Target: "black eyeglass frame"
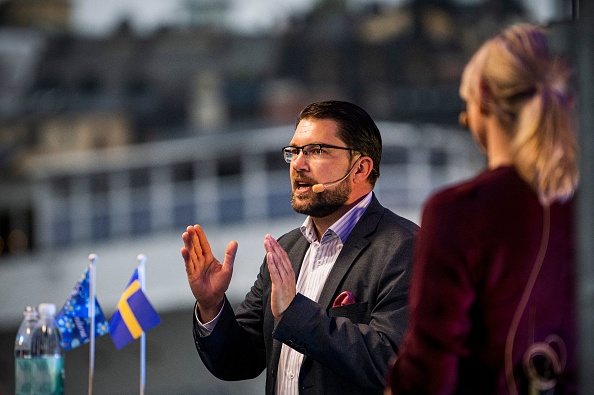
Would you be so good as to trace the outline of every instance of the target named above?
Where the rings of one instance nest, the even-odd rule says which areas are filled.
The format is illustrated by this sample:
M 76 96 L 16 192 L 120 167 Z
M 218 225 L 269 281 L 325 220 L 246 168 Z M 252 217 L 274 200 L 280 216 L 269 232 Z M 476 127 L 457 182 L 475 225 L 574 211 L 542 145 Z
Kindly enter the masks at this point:
M 326 148 L 360 152 L 358 149 L 347 147 L 342 147 L 326 144 L 320 143 L 318 144 L 307 144 L 303 146 L 286 146 L 282 148 L 283 156 L 286 163 L 291 163 L 293 155 L 297 156 L 300 150 L 306 156 L 311 155 L 303 148 L 310 147 L 318 147 L 319 150 Z M 293 149 L 297 149 L 297 154 L 294 154 L 290 151 Z

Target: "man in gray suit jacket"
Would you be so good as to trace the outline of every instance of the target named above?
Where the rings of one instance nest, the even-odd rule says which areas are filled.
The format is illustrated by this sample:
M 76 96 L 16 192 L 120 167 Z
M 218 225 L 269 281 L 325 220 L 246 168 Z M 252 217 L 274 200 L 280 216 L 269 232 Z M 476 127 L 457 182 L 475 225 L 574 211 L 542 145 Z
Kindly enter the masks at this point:
M 337 101 L 311 103 L 301 113 L 290 145 L 282 149 L 285 160 L 289 163 L 292 186 L 292 205 L 295 211 L 308 215 L 303 225 L 276 240 L 267 234 L 265 240 L 266 257 L 254 284 L 235 313 L 225 296 L 231 278 L 237 246 L 234 240 L 228 244 L 223 263 L 214 258 L 203 229 L 198 225 L 188 227 L 182 237 L 184 245 L 181 251 L 191 289 L 196 299 L 194 318 L 194 338 L 199 355 L 209 370 L 222 380 L 242 380 L 256 377 L 266 368 L 266 394 L 382 394 L 388 365 L 402 341 L 407 321 L 407 297 L 416 225 L 384 208 L 378 201 L 372 191 L 380 172 L 381 138 L 378 128 L 366 112 L 354 104 Z

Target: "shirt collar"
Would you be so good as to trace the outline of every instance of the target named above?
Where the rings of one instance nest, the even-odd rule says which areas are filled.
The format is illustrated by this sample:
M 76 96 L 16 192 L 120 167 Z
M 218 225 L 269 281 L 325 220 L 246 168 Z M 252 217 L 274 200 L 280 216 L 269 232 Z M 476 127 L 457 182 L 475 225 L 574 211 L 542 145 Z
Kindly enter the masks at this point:
M 330 232 L 337 235 L 343 244 L 350 234 L 350 233 L 369 205 L 371 201 L 373 193 L 369 192 L 366 196 L 357 203 L 353 208 L 331 225 L 322 237 Z M 311 216 L 307 216 L 300 228 L 300 230 L 304 237 L 311 243 L 317 240 L 313 222 Z

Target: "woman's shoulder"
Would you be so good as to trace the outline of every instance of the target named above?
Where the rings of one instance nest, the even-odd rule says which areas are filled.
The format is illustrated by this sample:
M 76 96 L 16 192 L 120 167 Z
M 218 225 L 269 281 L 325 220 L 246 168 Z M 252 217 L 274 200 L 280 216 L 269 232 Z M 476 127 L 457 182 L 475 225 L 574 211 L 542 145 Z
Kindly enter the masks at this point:
M 429 198 L 425 204 L 425 208 L 433 208 L 439 210 L 445 207 L 451 210 L 457 207 L 463 211 L 469 211 L 475 204 L 486 205 L 493 203 L 500 204 L 502 200 L 519 190 L 529 191 L 529 186 L 521 180 L 514 168 L 510 166 L 505 166 L 494 169 L 486 169 L 474 177 L 465 181 L 444 188 L 438 191 Z

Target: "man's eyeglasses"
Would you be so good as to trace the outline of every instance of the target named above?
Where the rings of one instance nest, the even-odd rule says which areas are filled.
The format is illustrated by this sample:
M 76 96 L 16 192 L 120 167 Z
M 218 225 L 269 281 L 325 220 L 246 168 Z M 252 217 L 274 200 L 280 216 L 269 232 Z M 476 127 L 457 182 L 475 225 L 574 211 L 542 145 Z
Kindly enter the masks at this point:
M 327 149 L 338 149 L 352 151 L 357 151 L 356 149 L 347 147 L 341 147 L 325 144 L 309 144 L 302 146 L 287 146 L 282 149 L 283 154 L 285 162 L 290 163 L 294 158 L 298 156 L 300 151 L 303 152 L 303 155 L 311 159 L 318 159 L 323 156 L 323 154 L 327 152 Z

